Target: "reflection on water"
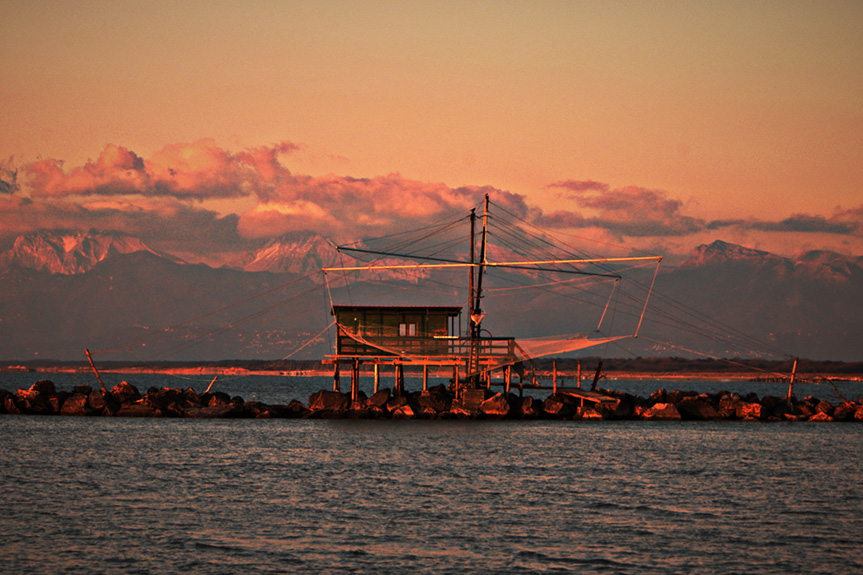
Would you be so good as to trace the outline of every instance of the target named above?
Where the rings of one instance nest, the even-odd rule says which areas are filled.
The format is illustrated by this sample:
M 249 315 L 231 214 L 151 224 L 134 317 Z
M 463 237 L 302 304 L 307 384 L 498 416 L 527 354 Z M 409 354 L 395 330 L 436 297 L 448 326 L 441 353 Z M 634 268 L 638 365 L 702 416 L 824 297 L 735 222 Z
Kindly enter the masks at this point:
M 737 422 L 520 422 L 261 420 L 175 420 L 0 416 L 0 475 L 5 515 L 0 524 L 0 560 L 9 573 L 227 573 L 358 572 L 381 573 L 521 573 L 571 571 L 634 573 L 799 572 L 859 573 L 863 567 L 858 545 L 863 531 L 863 473 L 861 429 L 857 424 L 753 424 Z

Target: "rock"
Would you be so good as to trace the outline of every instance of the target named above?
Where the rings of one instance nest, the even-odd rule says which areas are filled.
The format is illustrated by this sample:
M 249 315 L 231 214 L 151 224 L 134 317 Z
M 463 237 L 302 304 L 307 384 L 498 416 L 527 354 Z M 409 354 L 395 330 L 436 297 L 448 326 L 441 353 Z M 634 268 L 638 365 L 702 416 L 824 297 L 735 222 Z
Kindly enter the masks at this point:
M 708 400 L 703 399 L 700 397 L 687 397 L 679 402 L 676 406 L 682 418 L 689 420 L 717 420 L 722 418 L 719 413 Z
M 588 420 L 601 420 L 605 419 L 604 415 L 593 406 L 586 406 L 582 408 L 579 408 L 575 416 L 577 419 Z
M 834 421 L 853 421 L 856 405 L 852 402 L 844 401 L 836 406 L 833 411 L 832 417 Z
M 451 415 L 457 419 L 464 420 L 475 419 L 480 415 L 478 409 L 472 409 L 465 406 L 456 402 L 454 402 L 449 412 Z
M 90 407 L 100 414 L 110 416 L 116 414 L 120 406 L 110 393 L 104 396 L 101 392 L 94 392 L 89 394 L 88 400 Z
M 391 414 L 402 407 L 409 404 L 408 399 L 404 396 L 397 396 L 392 398 L 387 402 L 385 407 L 387 412 Z
M 40 380 L 31 385 L 29 391 L 37 394 L 42 396 L 46 398 L 56 394 L 55 384 L 50 380 Z
M 539 417 L 542 412 L 542 403 L 530 396 L 526 396 L 513 402 L 514 408 L 512 412 L 514 415 L 523 419 L 533 419 Z
M 718 403 L 718 413 L 724 418 L 733 418 L 737 417 L 737 412 L 741 402 L 740 397 L 736 394 L 726 394 L 721 397 Z
M 223 392 L 214 392 L 210 394 L 206 394 L 202 399 L 202 405 L 205 405 L 207 407 L 212 407 L 227 406 L 232 404 L 230 396 Z M 203 403 L 204 398 L 206 398 L 206 403 Z
M 86 385 L 80 384 L 82 385 L 76 385 L 73 389 L 74 393 L 88 396 L 92 393 L 93 389 L 90 385 Z
M 637 398 L 632 395 L 623 393 L 621 394 L 616 394 L 618 401 L 614 409 L 609 415 L 610 418 L 617 419 L 629 419 L 633 417 L 635 410 Z
M 50 396 L 45 396 L 38 390 L 31 389 L 27 390 L 18 390 L 16 393 L 16 404 L 21 413 L 37 415 L 47 415 L 56 413 L 54 406 L 49 402 Z
M 384 409 L 391 396 L 391 391 L 387 388 L 380 390 L 372 395 L 371 397 L 366 400 L 367 407 L 375 407 L 380 409 Z
M 62 415 L 73 416 L 87 416 L 97 414 L 97 411 L 90 406 L 89 400 L 89 396 L 77 393 L 70 395 L 63 403 L 59 413 Z
M 164 415 L 181 416 L 185 416 L 185 397 L 182 390 L 175 388 L 164 388 L 150 388 L 144 397 L 144 401 L 157 410 L 161 411 Z
M 183 393 L 186 403 L 187 407 L 195 407 L 203 405 L 200 396 L 193 388 L 189 387 L 190 388 L 185 389 Z
M 662 420 L 666 421 L 681 420 L 682 416 L 675 405 L 670 403 L 656 403 L 651 407 L 643 411 L 641 415 L 642 419 L 649 420 Z
M 507 417 L 510 412 L 510 406 L 505 395 L 502 393 L 496 393 L 496 394 L 482 402 L 479 409 L 483 413 L 488 417 L 492 418 L 501 419 Z
M 22 414 L 23 412 L 19 403 L 16 395 L 9 393 L 4 399 L 4 411 L 8 414 Z
M 311 411 L 308 408 L 297 400 L 292 400 L 286 408 L 286 416 L 288 417 L 299 418 L 303 417 Z
M 399 407 L 392 412 L 392 419 L 413 419 L 416 415 L 413 409 L 408 403 Z
M 120 404 L 132 403 L 138 401 L 141 397 L 139 390 L 134 386 L 123 380 L 121 383 L 114 386 L 110 391 L 111 394 L 115 401 Z
M 828 422 L 833 421 L 832 417 L 825 412 L 821 411 L 823 412 L 818 412 L 811 416 L 807 421 L 814 422 Z
M 815 409 L 816 414 L 819 413 L 824 413 L 828 415 L 832 415 L 834 409 L 831 403 L 826 400 L 822 400 L 816 404 Z
M 573 410 L 564 402 L 562 398 L 556 395 L 551 395 L 544 401 L 543 408 L 543 412 L 548 416 L 555 419 L 564 419 L 572 416 Z
M 745 402 L 741 401 L 738 405 L 735 414 L 736 417 L 740 419 L 757 420 L 762 419 L 762 407 L 760 403 Z
M 229 403 L 197 408 L 190 408 L 185 411 L 186 416 L 192 418 L 212 419 L 213 418 L 237 418 L 243 416 L 243 410 L 242 406 L 234 405 Z
M 428 392 L 424 392 L 415 398 L 419 407 L 433 411 L 435 414 L 447 411 L 451 408 L 452 400 L 447 394 L 443 394 Z
M 652 405 L 656 403 L 667 403 L 666 399 L 667 393 L 665 389 L 661 388 L 651 393 L 648 399 L 648 403 Z
M 325 410 L 334 411 L 342 411 L 347 409 L 350 404 L 350 396 L 336 391 L 321 390 L 315 393 L 310 396 L 309 403 L 309 408 L 313 411 Z
M 122 403 L 116 414 L 119 417 L 159 417 L 163 416 L 161 411 L 152 407 L 153 406 L 141 399 L 135 402 L 129 403 Z
M 857 422 L 863 422 L 863 404 L 856 404 L 856 406 L 853 415 L 853 420 Z

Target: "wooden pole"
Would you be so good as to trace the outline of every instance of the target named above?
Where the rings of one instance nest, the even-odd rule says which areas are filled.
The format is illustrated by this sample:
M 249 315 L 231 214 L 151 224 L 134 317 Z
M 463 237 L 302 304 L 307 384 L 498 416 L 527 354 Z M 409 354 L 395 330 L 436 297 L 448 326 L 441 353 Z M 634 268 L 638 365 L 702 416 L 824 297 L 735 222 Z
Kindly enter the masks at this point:
M 428 365 L 423 365 L 423 392 L 427 392 L 428 390 Z
M 378 393 L 379 389 L 380 377 L 380 365 L 376 362 L 374 365 L 374 393 Z
M 459 378 L 459 368 L 458 364 L 454 364 L 454 373 L 453 378 L 455 386 L 455 394 L 457 400 L 461 398 Z
M 358 398 L 359 388 L 359 360 L 355 358 L 354 361 L 352 373 L 351 392 L 351 400 L 356 402 Z
M 505 369 L 505 375 L 504 373 L 505 381 L 505 390 L 507 394 L 510 392 L 511 380 L 511 365 L 507 365 Z
M 581 388 L 582 373 L 582 369 L 581 362 L 579 359 L 578 363 L 577 384 L 577 388 Z
M 787 401 L 790 406 L 792 399 L 792 394 L 793 386 L 795 379 L 796 371 L 799 358 L 795 358 L 793 363 L 792 370 L 790 377 L 789 387 Z
M 600 378 L 602 365 L 602 360 L 600 359 L 598 363 L 594 378 L 591 387 L 591 391 L 595 390 L 597 383 Z
M 108 393 L 101 378 L 100 375 L 95 366 L 90 353 L 86 347 L 85 352 L 91 366 L 92 370 L 93 370 L 100 385 L 103 395 Z
M 216 375 L 210 383 L 206 390 L 205 390 L 204 394 L 209 393 L 211 389 L 216 381 L 218 376 Z
M 334 360 L 334 379 L 333 390 L 336 392 L 340 392 L 340 382 L 339 367 L 338 360 Z
M 552 375 L 553 385 L 553 394 L 557 394 L 557 375 L 556 360 L 553 360 L 553 371 Z

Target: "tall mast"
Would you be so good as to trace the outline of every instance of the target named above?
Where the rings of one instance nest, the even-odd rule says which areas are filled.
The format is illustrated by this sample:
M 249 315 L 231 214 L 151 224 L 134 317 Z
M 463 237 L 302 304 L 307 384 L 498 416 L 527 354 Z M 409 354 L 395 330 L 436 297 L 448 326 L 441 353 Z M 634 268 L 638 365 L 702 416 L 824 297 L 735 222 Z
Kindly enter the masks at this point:
M 474 295 L 474 285 L 475 235 L 475 221 L 476 219 L 475 208 L 472 208 L 470 212 L 470 242 L 469 258 L 470 266 L 468 267 L 469 273 L 469 295 L 467 307 L 469 330 L 470 335 L 473 336 L 473 323 L 470 317 L 472 314 Z
M 480 252 L 480 260 L 477 273 L 478 273 L 477 284 L 474 303 L 471 315 L 473 330 L 472 335 L 478 338 L 480 335 L 482 315 L 481 301 L 482 295 L 482 282 L 484 270 L 484 265 L 486 261 L 486 253 L 487 233 L 489 198 L 486 193 L 484 204 L 482 236 Z

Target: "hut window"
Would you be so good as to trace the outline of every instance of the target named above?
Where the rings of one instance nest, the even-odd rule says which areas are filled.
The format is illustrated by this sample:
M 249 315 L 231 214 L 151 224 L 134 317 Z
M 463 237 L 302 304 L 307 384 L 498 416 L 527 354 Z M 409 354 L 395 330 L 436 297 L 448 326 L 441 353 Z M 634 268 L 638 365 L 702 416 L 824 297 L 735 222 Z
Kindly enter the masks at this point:
M 399 323 L 399 336 L 404 337 L 408 336 L 411 337 L 415 337 L 417 334 L 417 323 Z

